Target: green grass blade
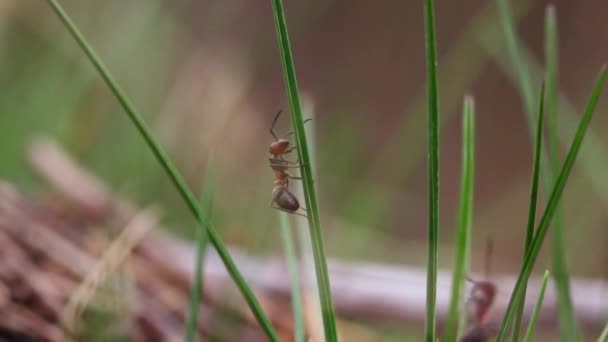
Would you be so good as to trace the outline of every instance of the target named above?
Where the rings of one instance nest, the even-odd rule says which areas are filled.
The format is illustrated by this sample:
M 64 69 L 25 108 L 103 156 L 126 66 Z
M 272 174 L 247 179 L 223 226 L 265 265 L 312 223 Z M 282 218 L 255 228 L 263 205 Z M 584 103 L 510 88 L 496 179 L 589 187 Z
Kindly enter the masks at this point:
M 209 239 L 206 230 L 201 229 L 197 229 L 197 247 L 194 279 L 190 294 L 190 304 L 186 327 L 185 342 L 194 342 L 197 334 L 198 321 L 201 304 L 201 299 L 203 291 L 204 259 Z M 209 157 L 207 164 L 206 172 L 201 195 L 201 205 L 203 214 L 210 220 L 212 215 L 212 202 L 215 174 L 213 157 Z
M 547 83 L 548 142 L 548 150 L 550 174 L 546 177 L 549 184 L 553 185 L 555 177 L 559 170 L 560 156 L 559 158 L 558 124 L 558 75 L 557 20 L 554 6 L 550 5 L 546 7 L 545 22 L 545 75 Z M 553 277 L 556 290 L 558 304 L 557 309 L 560 333 L 563 340 L 570 341 L 580 340 L 571 299 L 569 275 L 567 268 L 566 254 L 564 238 L 564 224 L 559 204 L 555 214 L 552 234 L 553 244 L 552 259 Z
M 436 304 L 438 243 L 439 199 L 439 103 L 437 73 L 437 62 L 434 5 L 433 0 L 425 0 L 425 15 L 426 60 L 427 68 L 427 95 L 429 154 L 428 168 L 429 172 L 429 212 L 427 270 L 425 337 L 426 342 L 436 342 Z
M 525 287 L 549 227 L 552 218 L 562 194 L 567 180 L 570 173 L 588 127 L 606 77 L 606 67 L 604 66 L 601 71 L 596 82 L 582 118 L 580 122 L 574 138 L 562 167 L 554 188 L 545 209 L 529 251 L 526 256 L 525 262 L 519 275 L 506 310 L 501 327 L 499 332 L 498 341 L 504 341 L 508 333 L 508 328 L 514 315 L 515 307 Z
M 598 339 L 598 342 L 607 342 L 608 340 L 608 323 L 607 323 L 603 330 Z
M 281 212 L 279 214 L 281 234 L 285 251 L 289 276 L 291 284 L 291 295 L 294 329 L 294 342 L 305 342 L 305 328 L 303 312 L 302 293 L 300 283 L 300 273 L 295 249 L 294 238 L 292 232 L 293 226 L 292 228 L 289 222 L 289 215 Z
M 538 194 L 538 189 L 540 169 L 540 163 L 542 148 L 544 117 L 544 110 L 545 88 L 544 82 L 540 89 L 538 115 L 534 152 L 533 157 L 533 167 L 530 191 L 530 198 L 527 224 L 523 251 L 522 264 L 525 260 L 526 255 L 530 248 L 534 235 L 534 229 L 536 218 L 536 214 Z M 513 342 L 519 341 L 522 316 L 525 303 L 526 291 L 526 287 L 524 287 L 517 309 L 513 331 Z
M 301 104 L 297 84 L 294 64 L 291 51 L 283 8 L 281 0 L 272 0 L 278 43 L 281 56 L 285 80 L 292 118 L 297 147 L 298 157 L 301 164 L 300 168 L 304 190 L 304 194 L 309 221 L 309 225 L 316 271 L 326 341 L 332 342 L 337 341 L 337 331 L 326 260 L 317 199 L 312 172 L 311 161 L 302 114 Z
M 578 331 L 571 299 L 568 270 L 566 262 L 563 233 L 563 221 L 558 207 L 555 214 L 553 227 L 553 251 L 553 271 L 558 299 L 558 307 L 559 325 L 562 338 L 567 341 L 579 341 Z M 527 118 L 529 128 L 532 135 L 535 126 L 533 115 L 534 110 L 533 77 L 522 46 L 517 35 L 508 0 L 497 0 L 503 29 L 509 54 L 515 70 Z M 546 44 L 548 49 L 547 54 L 548 64 L 552 69 L 547 69 L 547 84 L 552 101 L 555 100 L 557 85 L 557 38 L 554 10 L 549 9 L 546 25 L 548 38 Z M 545 152 L 542 157 L 541 167 L 545 175 L 543 185 L 545 196 L 549 196 L 554 183 L 555 175 L 558 171 L 559 163 L 557 159 L 551 160 Z M 554 112 L 549 112 L 554 118 L 556 107 L 549 107 Z M 550 125 L 554 124 L 557 120 L 551 120 Z M 556 106 L 554 101 L 549 106 Z M 553 131 L 558 126 L 553 126 Z
M 200 206 L 179 172 L 154 137 L 151 130 L 144 121 L 122 89 L 114 79 L 100 59 L 61 6 L 56 0 L 47 0 L 55 13 L 81 48 L 117 99 L 136 128 L 163 168 L 197 220 L 202 229 L 206 229 L 212 243 L 216 249 L 228 272 L 241 292 L 260 325 L 271 341 L 278 341 L 278 337 L 267 317 L 264 313 L 255 296 L 236 266 L 217 233 L 203 215 Z
M 549 272 L 547 269 L 544 274 L 542 283 L 536 304 L 530 319 L 526 333 L 524 339 L 525 342 L 531 342 L 537 322 L 538 316 L 542 307 L 543 302 L 546 288 L 548 283 L 549 277 Z
M 462 157 L 462 169 L 460 191 L 460 200 L 458 218 L 458 227 L 456 253 L 454 272 L 453 274 L 451 296 L 444 336 L 444 341 L 455 341 L 460 334 L 464 320 L 464 314 L 463 310 L 464 300 L 464 292 L 466 277 L 469 269 L 470 259 L 471 231 L 473 211 L 474 179 L 475 125 L 474 100 L 472 96 L 467 96 L 464 101 L 463 110 L 463 126 L 462 130 L 463 134 Z

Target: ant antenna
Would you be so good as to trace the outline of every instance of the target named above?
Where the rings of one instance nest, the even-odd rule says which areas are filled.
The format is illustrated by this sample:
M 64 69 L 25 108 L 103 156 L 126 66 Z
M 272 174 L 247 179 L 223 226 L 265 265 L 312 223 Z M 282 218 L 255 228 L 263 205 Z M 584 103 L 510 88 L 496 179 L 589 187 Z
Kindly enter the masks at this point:
M 291 131 L 287 133 L 283 138 L 284 139 L 288 137 L 293 134 L 294 134 L 294 131 Z M 310 121 L 312 121 L 312 118 L 309 118 L 303 121 L 304 124 Z
M 279 110 L 276 115 L 273 121 L 272 125 L 270 129 L 270 133 L 274 138 L 275 140 L 279 140 L 278 139 L 274 132 L 273 133 L 273 129 L 279 117 L 282 112 L 282 110 Z
M 486 237 L 485 259 L 484 264 L 484 272 L 486 277 L 490 276 L 490 271 L 492 262 L 493 250 L 493 239 L 490 237 Z

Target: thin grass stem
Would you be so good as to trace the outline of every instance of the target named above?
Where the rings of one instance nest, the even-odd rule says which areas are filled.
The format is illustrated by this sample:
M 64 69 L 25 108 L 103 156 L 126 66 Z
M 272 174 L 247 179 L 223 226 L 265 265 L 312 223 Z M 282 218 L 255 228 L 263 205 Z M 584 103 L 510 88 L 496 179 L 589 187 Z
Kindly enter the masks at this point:
M 540 162 L 542 150 L 544 115 L 545 86 L 542 84 L 539 96 L 538 116 L 534 150 L 533 159 L 533 166 L 530 190 L 530 197 L 528 215 L 528 220 L 526 228 L 522 260 L 522 265 L 525 260 L 526 255 L 530 248 L 534 235 L 534 230 L 536 219 L 536 214 L 538 194 L 538 189 L 540 169 Z M 526 291 L 527 286 L 525 285 L 518 304 L 513 331 L 513 342 L 519 342 L 522 317 L 525 303 Z
M 429 194 L 427 254 L 427 273 L 425 335 L 425 342 L 436 342 L 436 308 L 438 243 L 439 205 L 439 103 L 437 73 L 437 61 L 434 6 L 433 0 L 425 0 L 424 10 L 425 14 L 426 63 L 427 67 L 427 95 L 429 154 L 428 164 L 429 180 Z
M 197 247 L 196 254 L 195 273 L 193 283 L 190 294 L 190 304 L 186 327 L 185 342 L 194 342 L 197 334 L 197 330 L 203 290 L 204 262 L 206 252 L 209 239 L 207 232 L 203 229 L 197 229 Z M 203 214 L 210 222 L 212 218 L 213 194 L 215 174 L 213 154 L 208 159 L 206 168 L 205 179 L 203 183 L 200 199 Z
M 280 227 L 283 244 L 287 261 L 287 266 L 291 284 L 291 296 L 293 317 L 294 329 L 294 342 L 305 342 L 305 327 L 303 311 L 302 295 L 300 277 L 300 273 L 297 255 L 295 249 L 294 238 L 292 232 L 293 228 L 290 224 L 289 219 L 289 215 L 285 213 L 279 213 Z
M 463 126 L 462 130 L 463 134 L 462 157 L 461 166 L 462 170 L 460 188 L 460 202 L 458 216 L 458 228 L 455 264 L 452 282 L 451 296 L 444 336 L 444 341 L 455 341 L 460 334 L 464 324 L 464 311 L 463 313 L 465 283 L 470 263 L 470 253 L 472 221 L 473 211 L 475 147 L 475 125 L 474 100 L 472 96 L 467 96 L 464 101 L 463 110 Z
M 287 93 L 289 100 L 299 160 L 301 164 L 300 168 L 306 205 L 308 211 L 309 225 L 316 271 L 326 341 L 333 342 L 337 341 L 337 331 L 326 259 L 319 213 L 319 206 L 315 189 L 308 143 L 305 130 L 303 117 L 295 70 L 288 34 L 284 12 L 281 0 L 272 0 L 274 17 L 279 49 L 282 62 Z
M 598 339 L 598 342 L 607 342 L 608 340 L 608 321 L 605 326 Z
M 101 60 L 61 6 L 57 0 L 47 0 L 53 10 L 83 51 L 112 92 L 156 158 L 167 174 L 177 190 L 198 222 L 201 228 L 206 230 L 212 243 L 217 251 L 231 277 L 239 289 L 263 330 L 271 341 L 279 341 L 278 336 L 247 283 L 239 271 L 217 233 L 202 213 L 200 206 L 181 175 L 168 156 L 154 137 L 151 130 L 136 110 L 125 93 L 112 76 Z
M 536 304 L 530 319 L 526 333 L 524 339 L 525 342 L 531 342 L 533 337 L 539 314 L 541 310 L 545 294 L 545 291 L 548 283 L 549 277 L 549 272 L 550 271 L 546 270 L 543 277 L 542 283 Z

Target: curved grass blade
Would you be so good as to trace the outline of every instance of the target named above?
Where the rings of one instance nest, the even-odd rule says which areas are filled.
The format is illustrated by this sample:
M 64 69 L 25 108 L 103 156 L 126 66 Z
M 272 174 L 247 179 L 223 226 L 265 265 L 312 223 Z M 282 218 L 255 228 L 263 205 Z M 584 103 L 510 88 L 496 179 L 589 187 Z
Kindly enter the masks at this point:
M 533 159 L 533 167 L 531 185 L 527 227 L 526 228 L 525 237 L 522 260 L 522 265 L 525 260 L 526 255 L 530 248 L 534 234 L 534 229 L 536 218 L 536 214 L 538 194 L 538 188 L 543 137 L 544 111 L 545 88 L 544 82 L 540 89 L 537 126 Z M 513 331 L 513 341 L 516 342 L 520 340 L 520 330 L 526 294 L 527 285 L 523 290 L 518 306 Z
M 429 174 L 429 216 L 427 256 L 427 277 L 425 331 L 425 342 L 436 342 L 436 301 L 437 279 L 437 260 L 438 256 L 437 247 L 438 243 L 439 179 L 439 103 L 437 77 L 437 62 L 434 5 L 433 0 L 425 0 L 424 12 L 425 18 L 426 59 L 427 69 L 427 89 L 429 156 L 428 166 Z
M 280 228 L 287 261 L 287 266 L 291 284 L 291 295 L 294 329 L 294 342 L 305 342 L 305 328 L 303 312 L 302 293 L 300 285 L 300 282 L 298 262 L 295 249 L 294 238 L 292 232 L 293 227 L 290 226 L 288 214 L 282 212 L 278 213 L 280 221 Z
M 312 242 L 315 265 L 326 341 L 332 342 L 337 341 L 337 332 L 326 259 L 319 215 L 318 203 L 313 179 L 310 155 L 306 135 L 296 77 L 283 8 L 281 0 L 272 0 L 276 31 L 289 101 L 297 147 L 298 156 L 301 166 L 301 173 L 306 205 L 308 212 L 310 233 Z
M 558 299 L 558 311 L 560 332 L 563 340 L 570 341 L 579 341 L 578 331 L 570 294 L 569 278 L 565 255 L 563 232 L 563 221 L 558 207 L 555 214 L 553 229 L 553 246 L 552 254 L 553 272 Z M 529 128 L 532 134 L 535 125 L 533 117 L 534 108 L 533 79 L 529 69 L 531 66 L 526 59 L 523 48 L 516 32 L 508 0 L 497 0 L 503 29 L 507 43 L 507 47 L 518 78 L 518 84 L 527 116 Z M 547 69 L 549 86 L 552 92 L 557 86 L 557 67 L 556 63 L 557 57 L 557 38 L 554 11 L 548 9 L 548 16 L 546 24 L 548 40 L 546 42 L 548 48 L 547 57 L 549 61 L 553 61 L 552 70 Z M 558 161 L 549 159 L 546 153 L 543 153 L 541 166 L 545 175 L 543 185 L 544 193 L 548 197 L 553 186 L 558 169 Z M 551 110 L 557 109 L 551 106 Z M 554 56 L 549 56 L 550 52 Z
M 469 268 L 470 258 L 471 231 L 473 211 L 474 179 L 475 125 L 474 100 L 472 96 L 467 96 L 464 101 L 463 110 L 463 123 L 462 170 L 460 190 L 460 201 L 458 217 L 458 225 L 457 246 L 454 271 L 453 275 L 451 297 L 444 336 L 444 341 L 455 341 L 459 335 L 464 323 L 464 314 L 463 309 L 464 299 L 464 286 Z
M 504 341 L 508 334 L 508 329 L 514 315 L 515 307 L 525 287 L 541 248 L 552 218 L 554 214 L 564 189 L 565 185 L 581 146 L 584 137 L 594 111 L 603 85 L 606 77 L 606 66 L 604 66 L 601 71 L 595 84 L 592 93 L 588 102 L 572 143 L 546 207 L 529 250 L 526 256 L 525 261 L 514 288 L 502 322 L 497 341 Z
M 549 272 L 547 269 L 544 274 L 542 283 L 536 304 L 530 319 L 526 333 L 524 339 L 525 342 L 531 342 L 533 337 L 538 317 L 543 303 L 546 287 L 548 283 L 549 277 Z
M 201 304 L 201 298 L 203 291 L 204 260 L 209 238 L 206 230 L 197 229 L 197 247 L 194 279 L 190 294 L 190 304 L 186 327 L 185 342 L 191 342 L 195 341 Z M 211 222 L 212 212 L 212 201 L 215 175 L 213 154 L 208 158 L 205 178 L 202 189 L 201 200 L 201 205 L 204 216 Z
M 228 272 L 244 297 L 257 320 L 268 337 L 272 341 L 279 341 L 278 337 L 271 324 L 252 291 L 239 271 L 217 233 L 205 218 L 197 201 L 179 172 L 154 137 L 151 130 L 138 113 L 122 89 L 111 75 L 105 66 L 61 6 L 56 0 L 47 0 L 53 10 L 83 51 L 117 99 L 136 128 L 173 183 L 201 227 L 206 230 L 212 243 L 216 249 Z

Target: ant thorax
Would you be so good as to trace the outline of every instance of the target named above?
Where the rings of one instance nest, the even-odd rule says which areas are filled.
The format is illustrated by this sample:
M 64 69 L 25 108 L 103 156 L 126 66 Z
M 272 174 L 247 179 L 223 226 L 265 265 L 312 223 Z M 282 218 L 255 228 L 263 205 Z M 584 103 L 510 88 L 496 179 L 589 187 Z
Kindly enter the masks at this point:
M 269 159 L 270 165 L 273 170 L 278 171 L 286 171 L 289 167 L 289 161 L 273 157 Z

